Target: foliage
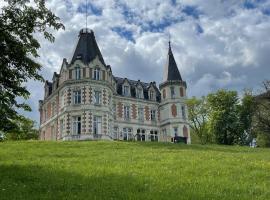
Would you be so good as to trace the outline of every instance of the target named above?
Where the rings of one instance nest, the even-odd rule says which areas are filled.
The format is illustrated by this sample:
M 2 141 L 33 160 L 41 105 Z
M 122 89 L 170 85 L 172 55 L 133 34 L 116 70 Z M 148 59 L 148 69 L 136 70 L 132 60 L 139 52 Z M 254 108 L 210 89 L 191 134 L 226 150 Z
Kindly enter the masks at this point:
M 252 121 L 254 113 L 256 108 L 255 99 L 251 91 L 246 90 L 242 99 L 241 98 L 241 103 L 238 107 L 239 123 L 239 128 L 238 133 L 239 131 L 239 137 L 237 141 L 236 140 L 237 144 L 244 145 L 248 145 L 252 140 L 255 136 L 253 132 L 252 131 Z
M 256 98 L 256 108 L 254 116 L 254 127 L 256 131 L 270 135 L 270 90 L 269 90 L 260 95 L 259 94 Z
M 45 38 L 51 42 L 54 42 L 54 37 L 49 31 L 53 29 L 57 30 L 65 27 L 59 22 L 59 18 L 52 13 L 45 5 L 45 0 L 34 0 L 30 2 L 30 0 L 5 0 L 5 6 L 3 6 L 0 15 L 0 96 L 0 130 L 5 131 L 11 130 L 15 125 L 13 122 L 18 116 L 16 109 L 20 108 L 27 111 L 31 110 L 30 106 L 24 103 L 19 103 L 17 97 L 28 98 L 30 94 L 26 87 L 22 86 L 30 79 L 42 81 L 43 79 L 39 72 L 41 69 L 41 65 L 34 60 L 39 56 L 37 51 L 40 47 L 39 41 L 34 37 L 39 33 L 43 34 Z
M 207 130 L 207 119 L 208 117 L 206 97 L 198 98 L 194 97 L 192 98 L 187 100 L 186 102 L 188 109 L 190 124 L 190 126 L 195 134 L 199 137 L 201 144 L 205 144 L 211 142 L 211 136 Z
M 36 129 L 36 125 L 35 122 L 30 119 L 26 118 L 22 116 L 20 116 L 15 120 L 12 122 L 17 125 L 11 130 L 8 131 L 5 135 L 6 139 L 9 140 L 25 140 L 34 139 L 38 139 L 39 135 L 39 131 Z
M 124 200 L 128 199 L 145 200 L 151 199 L 210 200 L 254 199 L 263 200 L 269 199 L 270 193 L 270 186 L 269 175 L 270 149 L 215 145 L 183 145 L 167 143 L 111 142 L 94 141 L 82 142 L 53 142 L 29 141 L 27 142 L 10 142 L 0 143 L 0 156 L 1 160 L 0 171 L 0 194 L 1 200 L 62 199 L 115 199 Z
M 239 137 L 239 130 L 240 126 L 238 118 L 238 111 L 237 106 L 239 102 L 238 96 L 236 91 L 219 90 L 215 93 L 210 94 L 206 97 L 209 105 L 209 120 L 208 127 L 209 125 L 209 130 L 215 137 L 216 142 L 219 144 L 225 144 L 230 145 L 235 144 Z
M 257 132 L 256 143 L 257 141 L 257 146 L 260 147 L 270 147 L 270 135 L 268 134 L 263 133 L 259 132 Z

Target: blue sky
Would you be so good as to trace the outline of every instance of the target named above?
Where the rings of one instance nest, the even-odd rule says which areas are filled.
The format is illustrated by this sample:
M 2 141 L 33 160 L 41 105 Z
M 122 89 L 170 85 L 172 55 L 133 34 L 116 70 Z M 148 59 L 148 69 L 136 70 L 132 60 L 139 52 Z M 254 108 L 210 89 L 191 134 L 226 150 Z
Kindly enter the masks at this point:
M 168 49 L 168 39 L 170 34 L 173 50 L 181 75 L 187 82 L 189 96 L 201 96 L 222 88 L 236 90 L 240 92 L 246 88 L 252 88 L 257 92 L 262 80 L 269 79 L 270 73 L 270 36 L 270 0 L 146 0 L 88 0 L 88 27 L 94 30 L 97 41 L 106 63 L 112 66 L 113 75 L 144 81 L 154 81 L 160 83 Z M 65 31 L 54 32 L 55 38 L 55 43 L 51 44 L 39 35 L 36 35 L 42 45 L 39 51 L 40 56 L 38 60 L 43 66 L 42 73 L 46 79 L 51 80 L 54 71 L 59 72 L 61 64 L 63 58 L 71 59 L 72 53 L 76 44 L 79 30 L 85 27 L 85 0 L 47 0 L 46 5 L 60 17 L 66 27 Z M 34 110 L 26 115 L 39 121 L 38 100 L 43 98 L 43 84 L 31 81 L 27 85 L 32 94 L 28 101 Z

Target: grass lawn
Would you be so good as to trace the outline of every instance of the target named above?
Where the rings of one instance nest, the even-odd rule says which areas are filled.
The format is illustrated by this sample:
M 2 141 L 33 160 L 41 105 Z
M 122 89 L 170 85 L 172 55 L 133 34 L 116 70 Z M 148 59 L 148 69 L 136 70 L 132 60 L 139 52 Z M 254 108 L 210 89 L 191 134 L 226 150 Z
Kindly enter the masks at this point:
M 256 199 L 270 200 L 270 149 L 254 149 L 246 147 L 239 147 L 188 145 L 153 143 L 115 142 L 41 142 L 33 141 L 31 142 L 10 142 L 0 143 L 0 199 L 27 199 L 114 199 L 154 199 L 188 199 L 192 200 L 205 199 L 229 200 L 242 199 Z

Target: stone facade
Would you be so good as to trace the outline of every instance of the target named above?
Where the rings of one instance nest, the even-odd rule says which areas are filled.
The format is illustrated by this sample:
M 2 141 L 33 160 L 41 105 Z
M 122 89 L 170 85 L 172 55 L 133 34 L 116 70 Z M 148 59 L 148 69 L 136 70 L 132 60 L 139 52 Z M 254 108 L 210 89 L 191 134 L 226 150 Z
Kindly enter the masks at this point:
M 40 120 L 40 140 L 90 140 L 94 139 L 123 140 L 152 141 L 160 141 L 169 142 L 177 140 L 191 143 L 190 139 L 187 108 L 185 104 L 186 94 L 186 83 L 178 78 L 171 80 L 168 78 L 162 82 L 158 88 L 155 82 L 146 83 L 113 76 L 110 65 L 106 65 L 96 43 L 93 32 L 89 30 L 80 30 L 79 40 L 72 59 L 69 64 L 64 58 L 59 75 L 54 72 L 52 82 L 45 81 L 45 93 L 44 100 L 39 100 Z M 169 48 L 168 61 L 167 65 L 170 65 L 170 54 L 171 48 Z M 165 70 L 171 68 L 166 65 Z

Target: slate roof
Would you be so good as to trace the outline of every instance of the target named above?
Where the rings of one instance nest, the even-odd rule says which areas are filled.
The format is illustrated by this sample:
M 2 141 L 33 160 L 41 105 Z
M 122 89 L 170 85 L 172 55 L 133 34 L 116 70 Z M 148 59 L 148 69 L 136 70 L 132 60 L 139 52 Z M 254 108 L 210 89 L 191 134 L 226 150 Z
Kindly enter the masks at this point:
M 83 63 L 87 64 L 89 63 L 98 56 L 99 59 L 104 66 L 106 66 L 106 65 L 103 58 L 96 41 L 93 30 L 88 29 L 82 29 L 79 33 L 79 39 L 72 58 L 70 63 L 74 63 L 75 60 L 78 59 L 82 60 Z
M 167 81 L 178 80 L 182 81 L 182 78 L 179 71 L 175 60 L 172 51 L 170 41 L 169 43 L 169 47 L 167 59 L 167 64 L 166 62 L 165 68 L 163 80 L 164 82 Z
M 149 99 L 148 93 L 148 90 L 151 85 L 151 83 L 147 83 L 139 81 L 132 80 L 125 78 L 116 77 L 114 76 L 116 83 L 117 94 L 122 95 L 122 86 L 125 80 L 127 80 L 129 82 L 131 89 L 131 97 L 137 98 L 136 97 L 136 88 L 138 84 L 142 84 L 141 85 L 143 89 L 144 97 L 144 99 Z M 157 96 L 157 98 L 156 98 L 158 102 L 160 101 L 160 97 L 161 97 L 160 93 L 157 87 L 153 84 L 153 86 L 156 92 Z

